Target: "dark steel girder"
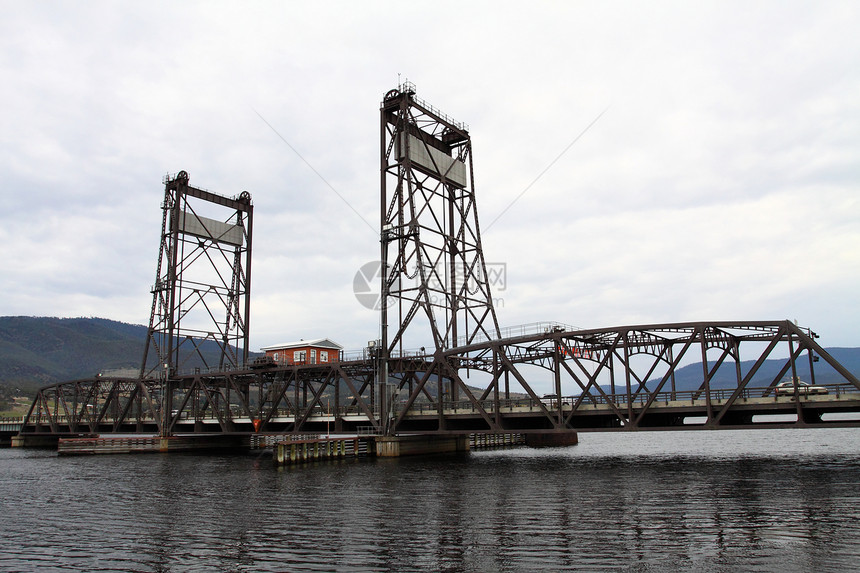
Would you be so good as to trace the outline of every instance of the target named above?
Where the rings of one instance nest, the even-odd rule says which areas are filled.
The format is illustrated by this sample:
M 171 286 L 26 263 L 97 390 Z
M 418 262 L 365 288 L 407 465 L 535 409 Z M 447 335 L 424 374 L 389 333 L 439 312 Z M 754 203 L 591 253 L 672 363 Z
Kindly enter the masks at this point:
M 104 424 L 108 424 L 113 431 L 119 431 L 122 425 L 136 419 L 130 415 L 133 408 L 137 405 L 140 413 L 137 419 L 144 416 L 144 402 L 148 406 L 146 410 L 150 415 L 155 411 L 149 398 L 147 382 L 134 378 L 120 378 L 98 377 L 92 379 L 76 380 L 51 385 L 41 388 L 34 399 L 24 419 L 24 427 L 48 425 L 53 433 L 77 433 L 81 432 L 98 433 Z M 60 427 L 65 427 L 68 431 L 63 431 Z
M 499 363 L 513 372 L 516 364 L 530 364 L 553 369 L 557 378 L 563 373 L 581 389 L 573 408 L 564 421 L 569 424 L 577 410 L 586 402 L 593 403 L 595 399 L 609 405 L 621 425 L 635 429 L 649 414 L 650 408 L 694 345 L 700 347 L 703 375 L 698 394 L 704 396 L 708 405 L 708 423 L 718 427 L 738 398 L 743 394 L 765 360 L 774 358 L 773 352 L 780 344 L 799 345 L 792 349 L 782 368 L 768 385 L 771 390 L 788 371 L 796 372 L 796 364 L 803 352 L 814 353 L 820 356 L 856 388 L 860 389 L 857 379 L 815 342 L 813 333 L 788 321 L 766 321 L 744 322 L 735 321 L 714 323 L 672 323 L 536 334 L 484 342 L 450 350 L 444 354 L 450 359 L 458 359 L 463 364 L 492 374 L 492 380 L 483 391 L 482 398 L 488 396 L 498 384 L 499 373 L 494 364 Z M 734 363 L 736 385 L 729 400 L 717 410 L 711 409 L 711 382 L 730 357 Z M 749 342 L 767 343 L 766 349 L 760 354 L 752 368 L 743 377 L 741 371 L 740 344 Z M 598 385 L 598 376 L 608 373 L 615 379 L 615 369 L 620 374 L 625 387 L 622 393 L 613 399 Z M 632 367 L 631 358 L 643 354 L 653 355 L 654 359 L 641 374 Z M 662 363 L 666 369 L 653 389 L 646 385 Z M 518 381 L 533 400 L 537 398 L 527 381 L 519 376 Z M 715 361 L 709 361 L 709 349 L 718 349 L 722 351 Z M 570 367 L 571 362 L 584 374 L 585 381 Z M 585 362 L 592 364 L 595 373 L 589 374 Z

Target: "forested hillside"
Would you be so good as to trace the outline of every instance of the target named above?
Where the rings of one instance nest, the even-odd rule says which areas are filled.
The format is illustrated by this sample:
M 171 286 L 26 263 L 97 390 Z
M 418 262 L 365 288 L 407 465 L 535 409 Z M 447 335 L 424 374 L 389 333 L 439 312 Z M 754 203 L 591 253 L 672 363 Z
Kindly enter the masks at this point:
M 147 327 L 98 318 L 0 317 L 0 397 L 10 393 L 31 395 L 36 388 L 57 382 L 92 377 L 105 370 L 128 369 L 136 372 L 140 367 L 146 339 Z M 201 344 L 202 352 L 210 364 L 218 364 L 219 349 L 212 341 Z M 188 361 L 187 367 L 202 366 L 202 362 Z
M 26 390 L 60 381 L 93 376 L 102 370 L 120 368 L 139 368 L 144 348 L 147 327 L 139 325 L 134 325 L 98 318 L 4 317 L 0 317 L 0 385 L 19 387 Z
M 698 362 L 676 370 L 675 376 L 677 390 L 694 390 L 699 388 L 704 378 L 702 363 Z M 860 348 L 825 348 L 826 351 L 850 372 L 856 376 L 860 377 Z M 759 369 L 751 382 L 752 387 L 773 380 L 785 364 L 785 360 L 767 360 Z M 844 383 L 844 378 L 823 360 L 819 360 L 814 366 L 816 384 L 833 384 Z M 736 376 L 734 364 L 727 361 L 718 371 L 715 377 L 711 381 L 711 388 L 731 388 L 736 387 Z M 808 360 L 805 354 L 802 359 L 798 361 L 797 374 L 800 379 L 808 382 L 811 380 Z M 755 360 L 741 361 L 741 371 L 744 376 L 754 367 Z M 649 382 L 648 387 L 653 389 L 660 380 Z M 790 370 L 783 378 L 791 377 Z

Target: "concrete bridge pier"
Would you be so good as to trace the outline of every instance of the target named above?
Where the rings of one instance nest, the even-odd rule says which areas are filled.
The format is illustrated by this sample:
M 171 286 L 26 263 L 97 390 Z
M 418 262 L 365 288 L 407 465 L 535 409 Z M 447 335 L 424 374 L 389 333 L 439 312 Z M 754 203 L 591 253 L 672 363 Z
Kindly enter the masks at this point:
M 440 436 L 408 435 L 404 436 L 379 436 L 375 438 L 376 453 L 377 457 L 396 457 L 412 455 L 426 455 L 443 453 L 464 452 L 469 450 L 469 442 L 468 435 Z
M 44 448 L 57 449 L 60 437 L 56 435 L 22 434 L 11 437 L 11 447 L 40 448 Z
M 470 450 L 470 441 L 468 435 L 441 436 L 425 435 L 406 435 L 404 436 L 380 436 L 375 438 L 376 452 L 377 457 L 395 457 L 415 455 L 429 455 L 443 453 L 465 452 Z M 562 431 L 560 432 L 544 432 L 523 434 L 526 446 L 535 448 L 542 447 L 563 447 L 578 444 L 578 434 L 574 431 Z

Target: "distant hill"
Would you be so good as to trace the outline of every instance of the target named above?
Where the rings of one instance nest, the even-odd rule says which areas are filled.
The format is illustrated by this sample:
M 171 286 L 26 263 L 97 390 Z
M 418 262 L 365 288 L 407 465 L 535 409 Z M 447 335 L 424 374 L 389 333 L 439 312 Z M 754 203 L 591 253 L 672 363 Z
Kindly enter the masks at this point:
M 702 362 L 698 362 L 675 370 L 675 387 L 677 391 L 698 390 L 702 385 L 704 378 Z M 856 377 L 860 378 L 860 348 L 824 348 L 832 357 Z M 764 362 L 750 382 L 749 387 L 764 387 L 773 380 L 785 364 L 785 359 L 771 359 Z M 726 360 L 710 382 L 710 388 L 715 389 L 737 388 L 735 364 Z M 823 359 L 815 364 L 815 383 L 820 385 L 844 383 L 844 378 Z M 797 375 L 802 381 L 811 382 L 808 359 L 804 354 L 797 364 Z M 755 360 L 741 361 L 742 376 L 746 375 L 755 364 Z M 647 388 L 652 390 L 656 388 L 662 378 L 662 374 L 648 381 Z M 601 388 L 607 393 L 611 392 L 611 387 L 602 385 Z M 664 390 L 668 391 L 670 382 L 664 384 Z M 782 379 L 789 379 L 791 375 L 789 371 Z M 620 390 L 618 385 L 616 391 Z
M 20 317 L 0 317 L 0 384 L 29 390 L 59 381 L 95 376 L 101 370 L 119 368 L 139 368 L 146 338 L 147 327 L 97 318 L 72 318 Z
M 676 386 L 677 390 L 694 390 L 699 388 L 704 378 L 702 364 L 701 362 L 678 369 L 675 374 Z M 824 348 L 830 355 L 850 372 L 856 376 L 860 377 L 860 348 Z M 785 360 L 767 360 L 762 365 L 752 380 L 750 384 L 754 386 L 760 386 L 772 380 L 785 364 Z M 843 383 L 845 379 L 823 359 L 814 364 L 816 384 L 830 384 Z M 733 363 L 725 362 L 710 383 L 712 388 L 736 388 L 736 376 Z M 810 381 L 810 375 L 808 359 L 805 354 L 797 363 L 797 373 L 800 380 Z M 741 370 L 744 376 L 750 371 L 755 364 L 755 360 L 741 361 Z M 659 383 L 659 379 L 648 382 L 648 388 L 654 388 Z M 790 372 L 783 378 L 791 376 Z
M 37 388 L 58 382 L 91 377 L 102 371 L 120 369 L 139 370 L 146 340 L 147 327 L 99 318 L 0 317 L 0 386 L 17 393 L 30 394 Z M 217 364 L 218 348 L 212 341 L 202 344 L 203 352 L 210 364 Z M 189 367 L 201 366 L 190 362 Z

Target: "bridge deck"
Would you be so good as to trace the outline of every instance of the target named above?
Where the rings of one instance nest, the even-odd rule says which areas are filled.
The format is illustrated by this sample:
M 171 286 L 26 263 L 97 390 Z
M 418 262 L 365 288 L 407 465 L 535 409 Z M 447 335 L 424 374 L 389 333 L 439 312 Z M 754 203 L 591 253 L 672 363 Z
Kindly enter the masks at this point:
M 436 404 L 414 403 L 404 415 L 401 430 L 407 433 L 470 433 L 487 431 L 486 423 L 478 406 L 495 416 L 497 412 L 501 430 L 520 432 L 553 430 L 556 419 L 568 420 L 567 428 L 581 431 L 693 429 L 705 426 L 705 421 L 722 412 L 721 422 L 707 427 L 731 429 L 763 427 L 774 425 L 860 426 L 860 393 L 849 386 L 841 386 L 824 395 L 794 396 L 760 396 L 764 389 L 752 389 L 732 401 L 730 390 L 712 390 L 709 400 L 700 392 L 668 393 L 647 404 L 648 394 L 628 402 L 625 395 L 581 399 L 577 396 L 538 401 L 530 399 L 500 400 L 497 410 L 493 400 L 480 401 L 477 405 L 468 401 L 444 402 L 441 414 Z M 369 430 L 367 415 L 352 408 L 340 408 L 329 411 L 318 409 L 309 413 L 298 412 L 305 419 L 303 433 L 334 431 L 336 426 L 342 431 Z M 154 420 L 141 420 L 136 424 L 113 429 L 111 419 L 106 417 L 100 423 L 86 426 L 88 431 L 95 434 L 126 433 L 154 434 L 158 429 Z M 221 422 L 214 414 L 194 420 L 182 419 L 174 426 L 177 432 L 211 434 L 223 432 Z M 292 412 L 276 412 L 268 421 L 267 432 L 289 431 L 298 418 Z M 230 419 L 236 433 L 255 433 L 255 421 L 252 417 L 237 416 Z M 73 434 L 61 416 L 57 418 L 59 434 Z M 45 426 L 28 425 L 27 433 L 51 433 Z M 618 411 L 635 421 L 635 426 L 619 423 Z

